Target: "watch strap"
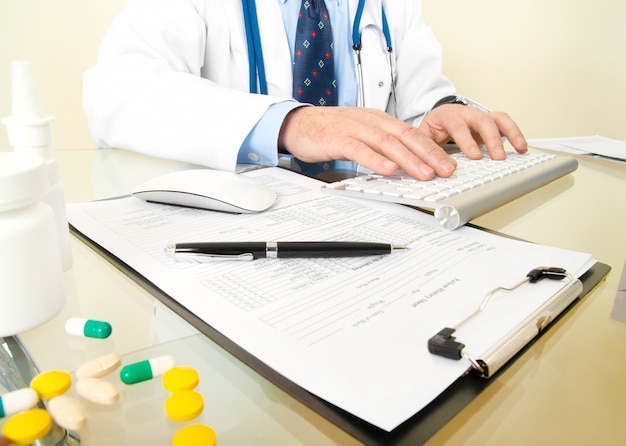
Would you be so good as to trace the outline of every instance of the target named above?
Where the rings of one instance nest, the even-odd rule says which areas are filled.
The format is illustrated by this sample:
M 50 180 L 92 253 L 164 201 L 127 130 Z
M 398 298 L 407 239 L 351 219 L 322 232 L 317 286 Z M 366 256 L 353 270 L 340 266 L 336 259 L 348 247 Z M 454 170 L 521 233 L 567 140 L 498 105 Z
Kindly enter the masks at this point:
M 454 95 L 450 95 L 442 98 L 438 101 L 435 103 L 431 109 L 431 111 L 440 106 L 447 104 L 454 104 L 467 106 L 470 105 L 467 99 L 464 98 L 460 96 Z

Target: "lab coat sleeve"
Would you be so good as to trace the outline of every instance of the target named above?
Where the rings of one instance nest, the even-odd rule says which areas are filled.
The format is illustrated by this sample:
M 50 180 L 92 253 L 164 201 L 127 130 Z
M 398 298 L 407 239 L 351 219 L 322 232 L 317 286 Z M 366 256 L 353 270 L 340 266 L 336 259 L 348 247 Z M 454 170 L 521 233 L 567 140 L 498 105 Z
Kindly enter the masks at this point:
M 207 25 L 199 13 L 195 0 L 132 0 L 114 22 L 103 39 L 96 65 L 83 76 L 83 107 L 92 136 L 98 146 L 121 148 L 224 170 L 234 170 L 242 143 L 270 105 L 285 100 L 281 98 L 252 94 L 231 86 L 225 87 L 201 77 L 205 56 L 207 33 Z
M 442 53 L 441 46 L 430 29 L 426 24 L 422 16 L 421 1 L 412 0 L 396 1 L 384 2 L 393 36 L 398 36 L 393 43 L 396 97 L 394 114 L 400 119 L 414 125 L 418 126 L 425 115 L 440 98 L 456 93 L 453 84 L 442 73 Z

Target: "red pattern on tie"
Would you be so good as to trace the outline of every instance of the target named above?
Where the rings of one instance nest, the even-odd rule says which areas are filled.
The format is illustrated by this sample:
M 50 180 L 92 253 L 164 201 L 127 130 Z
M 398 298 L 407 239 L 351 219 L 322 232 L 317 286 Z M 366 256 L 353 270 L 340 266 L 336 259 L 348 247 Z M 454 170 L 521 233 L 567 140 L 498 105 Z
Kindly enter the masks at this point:
M 337 105 L 337 84 L 334 71 L 332 31 L 329 16 L 323 0 L 303 0 L 298 18 L 294 54 L 293 93 L 295 99 L 316 105 Z

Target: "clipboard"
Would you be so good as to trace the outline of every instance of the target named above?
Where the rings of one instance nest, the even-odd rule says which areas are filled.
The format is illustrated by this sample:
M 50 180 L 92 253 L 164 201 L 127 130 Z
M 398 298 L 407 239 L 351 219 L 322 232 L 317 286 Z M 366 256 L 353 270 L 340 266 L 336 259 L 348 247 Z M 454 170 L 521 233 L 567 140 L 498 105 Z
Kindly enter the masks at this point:
M 446 327 L 428 340 L 428 349 L 432 354 L 451 359 L 466 359 L 477 374 L 484 378 L 490 378 L 520 350 L 534 338 L 582 294 L 583 288 L 582 282 L 578 279 L 570 276 L 565 269 L 556 267 L 539 267 L 530 271 L 522 281 L 510 288 L 498 287 L 487 294 L 478 309 L 467 317 L 454 328 Z M 491 298 L 498 292 L 513 292 L 526 283 L 536 283 L 546 278 L 560 281 L 566 279 L 565 285 L 548 300 L 524 320 L 514 327 L 501 339 L 479 357 L 475 358 L 468 353 L 464 344 L 457 340 L 454 334 L 459 327 L 475 317 L 479 317 Z
M 424 443 L 447 423 L 494 381 L 491 379 L 485 379 L 473 373 L 467 373 L 455 381 L 443 392 L 425 407 L 392 431 L 387 432 L 372 425 L 336 406 L 331 404 L 292 382 L 252 355 L 184 307 L 135 270 L 105 248 L 91 240 L 70 224 L 71 232 L 79 239 L 93 249 L 162 303 L 235 357 L 299 401 L 360 441 L 369 445 L 412 445 Z M 554 311 L 553 318 L 534 336 L 514 351 L 497 369 L 492 369 L 491 377 L 498 377 L 546 331 L 553 327 L 555 323 L 606 278 L 611 268 L 605 264 L 597 262 L 584 274 L 575 280 L 580 282 L 580 293 L 563 306 L 561 312 Z

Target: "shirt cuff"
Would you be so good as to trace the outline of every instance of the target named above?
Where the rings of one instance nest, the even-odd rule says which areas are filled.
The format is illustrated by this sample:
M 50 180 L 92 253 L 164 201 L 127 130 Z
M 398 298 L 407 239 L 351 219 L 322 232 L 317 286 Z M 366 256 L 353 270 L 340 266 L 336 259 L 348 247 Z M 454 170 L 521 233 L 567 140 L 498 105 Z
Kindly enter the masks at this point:
M 237 162 L 249 164 L 261 164 L 275 167 L 278 163 L 278 138 L 281 126 L 286 116 L 290 111 L 303 105 L 296 101 L 286 101 L 272 104 L 250 132 L 242 144 L 239 151 Z

